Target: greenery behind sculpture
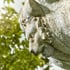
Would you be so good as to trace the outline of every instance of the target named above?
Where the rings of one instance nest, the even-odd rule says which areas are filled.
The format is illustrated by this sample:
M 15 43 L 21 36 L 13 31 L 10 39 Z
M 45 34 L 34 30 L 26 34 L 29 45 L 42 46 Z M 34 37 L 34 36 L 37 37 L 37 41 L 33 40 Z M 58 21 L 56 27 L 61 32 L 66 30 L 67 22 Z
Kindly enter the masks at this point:
M 14 0 L 3 0 L 5 1 L 3 2 L 8 4 L 8 6 L 5 6 L 0 10 L 5 12 L 6 13 L 1 12 L 0 15 L 1 19 L 0 17 L 0 70 L 34 70 L 38 65 L 43 66 L 45 63 L 45 61 L 43 60 L 39 58 L 37 57 L 39 56 L 35 56 L 28 51 L 28 41 L 25 39 L 21 41 L 20 38 L 21 40 L 22 35 L 23 35 L 25 34 L 21 31 L 18 20 L 19 18 L 19 13 L 17 13 L 15 9 L 10 6 L 11 1 L 13 4 L 14 2 Z M 46 60 L 47 63 L 49 61 L 47 60 Z

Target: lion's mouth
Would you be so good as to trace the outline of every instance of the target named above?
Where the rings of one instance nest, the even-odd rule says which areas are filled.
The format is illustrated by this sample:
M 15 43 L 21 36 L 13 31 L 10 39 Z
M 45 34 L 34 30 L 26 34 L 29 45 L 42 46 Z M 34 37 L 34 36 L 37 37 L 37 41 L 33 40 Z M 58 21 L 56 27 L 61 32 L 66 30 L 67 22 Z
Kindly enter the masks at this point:
M 53 55 L 54 50 L 53 46 L 52 48 L 49 44 L 44 44 L 44 43 L 40 45 L 37 43 L 37 45 L 33 44 L 32 43 L 30 47 L 29 45 L 30 51 L 30 52 L 37 56 L 37 55 L 41 54 L 42 56 L 49 57 Z

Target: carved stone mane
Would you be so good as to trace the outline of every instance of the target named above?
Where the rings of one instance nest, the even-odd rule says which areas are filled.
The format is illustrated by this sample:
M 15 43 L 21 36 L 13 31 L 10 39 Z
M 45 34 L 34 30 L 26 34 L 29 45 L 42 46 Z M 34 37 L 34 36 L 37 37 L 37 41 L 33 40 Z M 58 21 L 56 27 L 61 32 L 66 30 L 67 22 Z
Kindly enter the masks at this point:
M 48 6 L 51 11 L 48 15 L 47 13 L 46 16 L 42 17 L 37 17 L 29 16 L 31 17 L 26 19 L 23 21 L 23 18 L 24 20 L 24 16 L 21 14 L 23 17 L 21 17 L 21 20 L 23 23 L 22 22 L 20 24 L 20 25 L 22 28 L 22 29 L 25 33 L 26 37 L 29 41 L 29 51 L 33 51 L 35 53 L 41 53 L 46 57 L 50 57 L 50 56 L 61 61 L 63 65 L 63 68 L 67 69 L 65 70 L 70 70 L 70 0 L 61 0 L 58 2 L 54 2 L 56 3 L 49 4 L 46 2 L 43 1 L 45 0 L 38 0 L 38 2 L 47 7 Z M 22 11 L 22 13 L 25 13 L 23 11 Z

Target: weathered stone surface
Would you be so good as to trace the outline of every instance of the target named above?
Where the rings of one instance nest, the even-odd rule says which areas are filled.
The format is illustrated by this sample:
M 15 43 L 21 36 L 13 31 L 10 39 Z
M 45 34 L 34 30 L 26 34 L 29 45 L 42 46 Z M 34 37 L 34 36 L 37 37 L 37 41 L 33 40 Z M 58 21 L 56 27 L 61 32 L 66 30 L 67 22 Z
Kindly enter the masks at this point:
M 57 59 L 61 61 L 63 64 L 63 68 L 66 68 L 66 70 L 70 70 L 70 0 L 60 0 L 56 2 L 51 3 L 47 3 L 47 1 L 43 0 L 36 0 L 36 1 L 44 6 L 49 8 L 51 12 L 50 11 L 47 15 L 46 13 L 45 16 L 37 17 L 34 16 L 34 17 L 30 15 L 30 12 L 34 13 L 32 11 L 25 13 L 24 12 L 24 11 L 22 11 L 23 15 L 22 13 L 21 22 L 22 20 L 24 21 L 22 24 L 22 22 L 19 24 L 23 27 L 21 28 L 24 28 L 26 37 L 29 41 L 29 50 L 34 52 L 37 53 L 42 53 L 44 56 L 49 57 L 47 56 L 52 56 L 52 57 Z M 24 14 L 26 14 L 27 17 L 27 13 L 30 18 L 25 18 Z M 23 8 L 23 10 L 27 11 L 26 10 L 26 9 Z M 32 8 L 31 5 L 30 7 Z

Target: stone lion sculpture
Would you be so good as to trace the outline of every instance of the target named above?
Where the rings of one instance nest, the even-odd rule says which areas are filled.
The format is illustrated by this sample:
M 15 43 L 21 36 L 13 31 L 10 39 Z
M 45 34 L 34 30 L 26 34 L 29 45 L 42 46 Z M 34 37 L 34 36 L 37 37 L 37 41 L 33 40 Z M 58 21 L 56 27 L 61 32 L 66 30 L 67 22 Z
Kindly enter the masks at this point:
M 58 65 L 62 67 L 66 70 L 70 70 L 70 0 L 60 0 L 55 2 L 49 3 L 48 0 L 26 0 L 23 7 L 21 11 L 20 20 L 20 25 L 21 29 L 25 32 L 26 39 L 29 40 L 29 51 L 35 53 L 33 54 L 37 54 L 41 53 L 45 58 L 49 57 L 48 58 L 50 57 L 54 58 L 57 64 L 55 65 Z M 61 70 L 63 70 L 62 68 Z

